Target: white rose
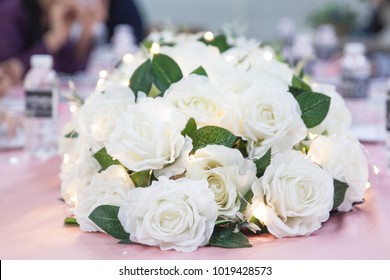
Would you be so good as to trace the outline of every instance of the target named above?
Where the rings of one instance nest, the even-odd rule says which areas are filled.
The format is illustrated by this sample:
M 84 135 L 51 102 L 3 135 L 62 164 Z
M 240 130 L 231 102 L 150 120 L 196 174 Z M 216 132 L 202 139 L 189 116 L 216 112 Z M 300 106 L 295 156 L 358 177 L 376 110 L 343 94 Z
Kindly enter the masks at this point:
M 360 143 L 357 138 L 350 134 L 335 134 L 327 137 L 323 136 L 317 137 L 312 143 L 310 147 L 309 154 L 314 162 L 318 163 L 320 165 L 332 175 L 335 179 L 345 183 L 349 186 L 346 192 L 345 198 L 343 202 L 338 208 L 339 211 L 348 211 L 352 209 L 352 204 L 355 202 L 362 202 L 368 180 L 368 163 Z
M 330 174 L 304 156 L 302 153 L 295 151 L 290 151 L 284 153 L 276 154 L 272 159 L 270 166 L 268 166 L 263 177 L 259 178 L 252 186 L 254 207 L 253 215 L 260 220 L 265 223 L 270 233 L 279 238 L 290 236 L 308 235 L 320 228 L 322 222 L 328 220 L 333 204 L 333 179 Z
M 92 146 L 92 150 L 96 152 L 105 146 L 111 133 L 116 126 L 118 118 L 134 103 L 135 97 L 131 90 L 126 86 L 112 84 L 106 88 L 105 93 L 96 93 L 90 96 L 80 110 L 78 120 L 78 128 L 76 129 L 80 134 L 84 141 Z
M 196 75 L 191 75 L 172 85 L 166 92 L 163 98 L 177 108 L 179 112 L 189 117 L 193 117 L 199 126 L 212 125 L 220 125 L 220 123 L 225 114 L 224 103 L 227 99 L 216 85 L 211 85 L 207 77 Z
M 158 246 L 163 250 L 167 250 L 174 249 L 178 251 L 189 252 L 195 251 L 198 246 L 204 246 L 208 243 L 214 228 L 214 225 L 218 215 L 213 193 L 208 187 L 207 181 L 195 181 L 184 178 L 177 180 L 170 180 L 165 177 L 160 177 L 158 181 L 154 181 L 150 187 L 146 188 L 137 188 L 129 192 L 127 199 L 119 211 L 118 217 L 125 231 L 129 233 L 131 241 L 152 246 Z
M 271 148 L 273 153 L 289 150 L 297 143 L 306 137 L 307 129 L 301 118 L 301 112 L 298 104 L 291 94 L 287 92 L 287 86 L 275 80 L 270 79 L 266 81 L 262 80 L 256 83 L 240 95 L 237 98 L 230 109 L 230 113 L 222 122 L 223 126 L 235 134 L 242 137 L 248 141 L 248 153 L 250 159 L 256 159 L 261 157 Z
M 103 231 L 93 222 L 89 219 L 89 215 L 99 206 L 104 205 L 121 206 L 126 198 L 129 191 L 135 187 L 132 181 L 124 168 L 119 165 L 112 165 L 100 173 L 95 174 L 90 183 L 87 187 L 79 192 L 78 197 L 79 203 L 75 209 L 74 213 L 81 230 L 90 232 L 91 231 Z
M 182 42 L 178 44 L 171 47 L 167 46 L 162 46 L 160 50 L 162 54 L 166 54 L 176 61 L 183 73 L 184 77 L 187 77 L 193 71 L 200 66 L 204 67 L 209 75 L 214 65 L 219 63 L 219 61 L 222 61 L 218 48 L 212 46 L 208 46 L 205 44 L 196 40 L 189 40 L 191 41 Z
M 188 162 L 190 153 L 193 149 L 192 140 L 189 136 L 185 136 L 185 142 L 179 156 L 176 159 L 174 163 L 168 165 L 161 169 L 155 170 L 153 172 L 155 177 L 157 178 L 161 176 L 164 176 L 169 178 L 176 175 L 180 175 L 184 173 Z
M 71 215 L 74 209 L 77 205 L 78 202 L 77 197 L 78 192 L 86 187 L 90 182 L 93 176 L 102 168 L 93 156 L 93 153 L 89 149 L 89 147 L 84 145 L 80 138 L 73 139 L 74 143 L 69 151 L 64 154 L 62 163 L 60 176 L 61 180 L 61 194 L 66 203 L 69 207 L 68 211 Z
M 186 122 L 186 118 L 177 112 L 174 107 L 164 101 L 160 98 L 145 98 L 141 102 L 129 107 L 127 111 L 117 120 L 117 124 L 110 136 L 108 143 L 106 147 L 109 154 L 120 161 L 124 166 L 133 171 L 153 170 L 160 169 L 167 165 L 174 163 L 176 159 L 180 156 L 185 147 L 185 138 L 180 133 L 184 129 Z
M 237 65 L 241 69 L 245 69 L 248 73 L 252 73 L 259 77 L 276 79 L 286 85 L 291 85 L 293 75 L 293 71 L 287 64 L 280 62 L 275 59 L 275 54 L 273 50 L 268 47 L 260 48 L 255 44 L 249 44 L 251 45 L 236 47 L 232 48 L 223 53 L 226 60 Z
M 336 86 L 324 84 L 320 84 L 312 88 L 315 92 L 319 92 L 331 97 L 331 101 L 329 111 L 325 119 L 317 126 L 313 128 L 309 129 L 309 132 L 316 134 L 321 134 L 326 131 L 328 134 L 341 133 L 346 132 L 350 128 L 352 120 L 351 114 L 345 103 L 344 99 L 340 95 L 336 90 Z
M 250 160 L 244 159 L 240 152 L 236 149 L 232 149 L 219 145 L 210 145 L 197 150 L 189 162 L 187 168 L 186 177 L 195 180 L 199 180 L 204 179 L 208 181 L 209 187 L 214 193 L 216 202 L 218 207 L 218 212 L 219 216 L 223 216 L 229 218 L 234 218 L 240 207 L 242 198 L 249 190 L 256 177 L 256 165 Z

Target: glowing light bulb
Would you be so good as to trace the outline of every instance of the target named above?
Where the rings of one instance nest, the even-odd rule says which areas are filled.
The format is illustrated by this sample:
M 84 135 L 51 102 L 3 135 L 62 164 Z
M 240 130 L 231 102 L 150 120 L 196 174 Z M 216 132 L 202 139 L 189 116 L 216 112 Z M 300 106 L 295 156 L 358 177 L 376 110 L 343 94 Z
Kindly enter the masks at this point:
M 159 54 L 160 52 L 160 44 L 159 44 L 155 42 L 154 42 L 151 47 L 150 50 L 151 54 Z
M 267 210 L 265 206 L 266 205 L 261 204 L 259 205 L 254 205 L 252 206 L 252 210 L 253 216 L 260 220 L 260 221 L 265 222 L 267 219 Z
M 375 175 L 378 175 L 380 173 L 380 169 L 375 165 L 373 165 L 373 170 Z
M 99 73 L 99 78 L 104 79 L 107 77 L 108 73 L 106 70 L 101 70 Z
M 126 64 L 130 64 L 132 62 L 134 58 L 132 54 L 128 53 L 124 55 L 122 59 L 122 62 Z
M 69 155 L 66 153 L 65 152 L 63 159 L 63 163 L 66 164 L 69 160 Z
M 214 40 L 215 36 L 214 35 L 211 31 L 207 31 L 209 32 L 206 32 L 203 36 L 206 41 L 210 41 Z
M 231 62 L 235 60 L 235 57 L 233 55 L 229 55 L 225 57 L 225 59 L 227 62 Z
M 72 104 L 72 105 L 69 106 L 69 108 L 70 112 L 75 113 L 76 112 L 78 108 L 77 105 Z
M 265 51 L 263 55 L 265 60 L 270 61 L 272 60 L 274 56 L 273 57 L 273 53 L 269 51 Z

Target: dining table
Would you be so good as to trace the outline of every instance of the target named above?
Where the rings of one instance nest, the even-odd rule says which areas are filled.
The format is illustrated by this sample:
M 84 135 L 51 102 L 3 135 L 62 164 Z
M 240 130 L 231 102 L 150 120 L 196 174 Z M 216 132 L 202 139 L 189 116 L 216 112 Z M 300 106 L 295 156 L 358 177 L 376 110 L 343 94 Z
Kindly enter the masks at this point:
M 366 191 L 363 203 L 355 205 L 351 211 L 346 213 L 337 212 L 332 214 L 319 230 L 308 236 L 277 238 L 269 234 L 249 236 L 251 248 L 228 249 L 210 246 L 201 247 L 190 253 L 177 252 L 173 250 L 163 251 L 158 248 L 137 244 L 118 244 L 117 240 L 103 233 L 81 231 L 77 225 L 69 225 L 64 222 L 67 215 L 66 206 L 61 197 L 59 172 L 62 160 L 59 155 L 43 160 L 27 156 L 24 149 L 4 149 L 0 151 L 0 259 L 5 260 L 127 260 L 131 259 L 144 260 L 273 260 L 390 260 L 390 179 L 389 150 L 384 139 L 363 139 L 362 146 L 365 151 L 369 165 L 369 187 Z

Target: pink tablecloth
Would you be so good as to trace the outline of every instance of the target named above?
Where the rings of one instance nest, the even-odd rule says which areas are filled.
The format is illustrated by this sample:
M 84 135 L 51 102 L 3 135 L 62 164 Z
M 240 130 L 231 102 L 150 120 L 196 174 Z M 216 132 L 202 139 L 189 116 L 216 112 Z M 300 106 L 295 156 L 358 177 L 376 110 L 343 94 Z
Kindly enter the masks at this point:
M 356 207 L 351 213 L 333 215 L 320 230 L 308 237 L 304 237 L 277 239 L 269 235 L 265 235 L 251 238 L 252 248 L 242 249 L 227 249 L 208 247 L 201 248 L 193 253 L 164 252 L 156 248 L 139 245 L 117 245 L 115 239 L 100 233 L 87 233 L 80 231 L 78 227 L 64 225 L 65 205 L 60 200 L 60 181 L 58 176 L 60 159 L 56 158 L 45 162 L 29 161 L 13 165 L 5 162 L 6 153 L 0 154 L 0 259 L 7 259 L 390 259 L 390 171 L 387 171 L 384 163 L 385 149 L 384 145 L 365 145 L 381 170 L 377 182 L 373 179 L 373 187 L 367 191 L 365 203 Z

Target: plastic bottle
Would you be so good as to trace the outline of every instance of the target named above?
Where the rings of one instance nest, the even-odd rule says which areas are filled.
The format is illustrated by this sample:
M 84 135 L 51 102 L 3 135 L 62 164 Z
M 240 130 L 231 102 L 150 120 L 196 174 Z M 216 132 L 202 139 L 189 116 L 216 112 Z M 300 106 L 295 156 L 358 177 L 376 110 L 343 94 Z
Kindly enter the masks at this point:
M 337 35 L 335 29 L 332 25 L 327 24 L 325 25 L 321 25 L 316 32 L 314 40 L 314 45 L 317 57 L 320 59 L 325 60 L 329 60 L 334 56 L 337 51 L 338 45 L 338 40 Z
M 344 55 L 341 62 L 341 83 L 339 89 L 341 94 L 346 98 L 366 98 L 368 95 L 368 89 L 369 81 L 371 74 L 371 65 L 368 59 L 365 55 L 365 46 L 361 43 L 347 43 L 344 48 Z
M 59 99 L 58 82 L 56 72 L 52 69 L 53 61 L 51 55 L 33 55 L 30 60 L 31 68 L 26 74 L 24 82 L 26 118 L 26 150 L 29 155 L 35 157 L 42 159 L 46 159 L 54 156 L 57 152 L 57 147 L 58 105 Z

